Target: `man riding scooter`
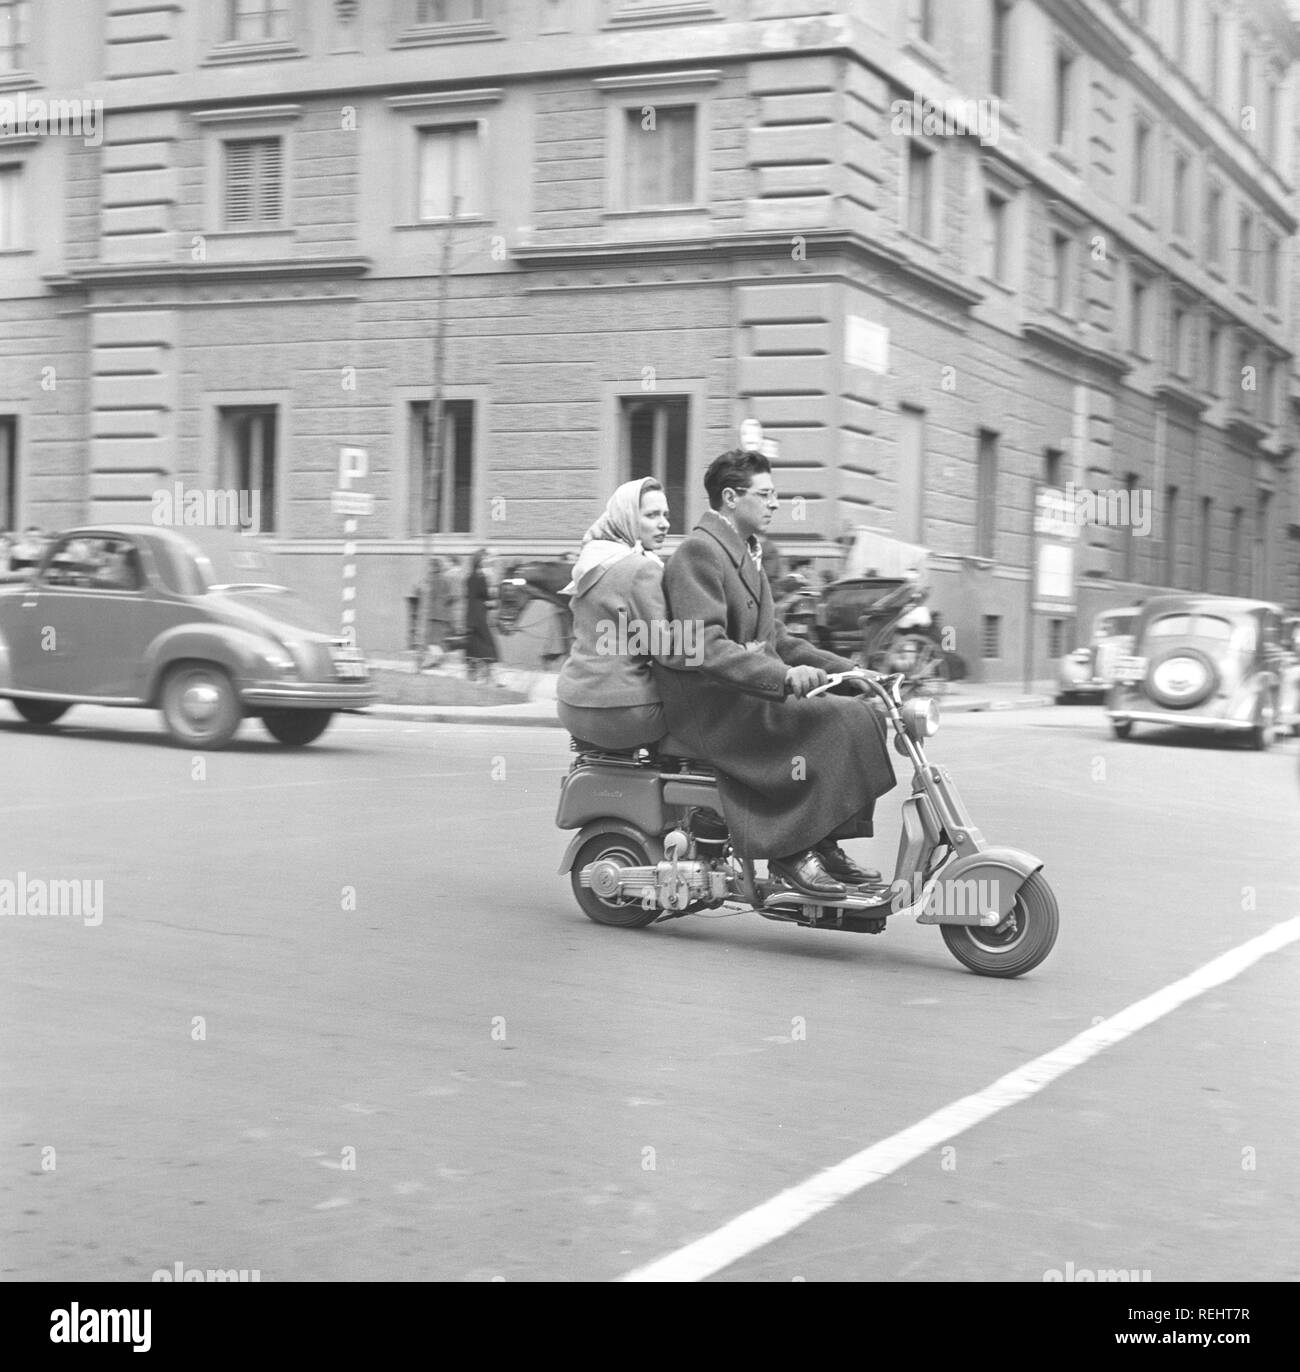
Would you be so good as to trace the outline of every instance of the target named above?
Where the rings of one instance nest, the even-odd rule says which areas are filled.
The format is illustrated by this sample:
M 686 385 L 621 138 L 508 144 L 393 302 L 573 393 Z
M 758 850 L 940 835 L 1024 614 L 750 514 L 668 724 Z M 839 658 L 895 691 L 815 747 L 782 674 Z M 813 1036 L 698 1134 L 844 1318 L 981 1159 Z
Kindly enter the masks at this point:
M 670 559 L 663 585 L 671 620 L 697 626 L 700 649 L 689 662 L 684 656 L 658 658 L 655 669 L 670 733 L 717 769 L 719 789 L 736 856 L 767 859 L 769 873 L 801 893 L 833 900 L 845 896 L 847 887 L 879 883 L 880 873 L 859 866 L 838 846 L 842 839 L 871 835 L 874 802 L 897 784 L 885 743 L 885 723 L 864 699 L 828 695 L 806 700 L 807 693 L 827 683 L 827 673 L 853 671 L 854 664 L 788 633 L 775 619 L 771 588 L 762 567 L 758 537 L 769 527 L 778 502 L 768 460 L 755 453 L 733 449 L 714 460 L 703 479 L 711 508 Z M 848 685 L 870 698 L 870 688 L 859 680 Z

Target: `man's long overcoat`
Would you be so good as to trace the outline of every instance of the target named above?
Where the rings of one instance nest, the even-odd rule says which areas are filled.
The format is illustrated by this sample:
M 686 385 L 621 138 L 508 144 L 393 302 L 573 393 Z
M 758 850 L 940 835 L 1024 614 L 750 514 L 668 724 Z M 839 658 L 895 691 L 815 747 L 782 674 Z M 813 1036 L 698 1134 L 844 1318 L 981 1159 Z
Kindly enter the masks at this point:
M 696 755 L 717 767 L 724 810 L 736 852 L 744 858 L 781 857 L 800 852 L 834 833 L 838 838 L 870 833 L 873 801 L 897 784 L 885 742 L 885 722 L 863 697 L 824 696 L 811 700 L 784 697 L 787 665 L 813 665 L 829 671 L 846 671 L 852 664 L 788 634 L 776 621 L 768 579 L 756 566 L 737 530 L 710 510 L 669 560 L 663 581 L 669 615 L 680 626 L 693 621 L 701 635 L 698 665 L 691 665 L 688 652 L 659 659 L 655 665 L 670 732 Z

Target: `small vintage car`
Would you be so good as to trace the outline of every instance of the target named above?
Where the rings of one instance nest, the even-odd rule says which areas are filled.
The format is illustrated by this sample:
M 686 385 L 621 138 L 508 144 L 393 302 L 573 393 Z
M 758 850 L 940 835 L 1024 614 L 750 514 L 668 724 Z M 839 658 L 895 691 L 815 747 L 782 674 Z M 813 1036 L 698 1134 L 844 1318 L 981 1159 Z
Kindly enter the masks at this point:
M 1135 623 L 1133 653 L 1114 658 L 1111 669 L 1115 681 L 1106 699 L 1106 712 L 1116 738 L 1129 738 L 1136 723 L 1156 723 L 1240 734 L 1256 749 L 1266 749 L 1289 725 L 1283 717 L 1283 688 L 1296 657 L 1283 635 L 1283 611 L 1279 605 L 1258 600 L 1201 595 L 1164 595 L 1145 602 Z
M 1112 683 L 1111 668 L 1115 657 L 1131 654 L 1132 648 L 1132 628 L 1139 611 L 1136 606 L 1102 611 L 1095 617 L 1089 643 L 1076 649 L 1061 660 L 1058 670 L 1057 703 L 1063 704 L 1088 699 L 1101 700 Z
M 75 703 L 159 708 L 171 739 L 181 747 L 212 750 L 228 744 L 244 717 L 259 717 L 274 740 L 299 747 L 320 738 L 335 712 L 359 709 L 377 700 L 363 655 L 351 640 L 330 634 L 286 586 L 269 552 L 254 539 L 231 530 L 124 525 L 88 525 L 53 538 L 38 567 L 23 580 L 0 585 L 0 692 L 30 724 L 50 726 Z

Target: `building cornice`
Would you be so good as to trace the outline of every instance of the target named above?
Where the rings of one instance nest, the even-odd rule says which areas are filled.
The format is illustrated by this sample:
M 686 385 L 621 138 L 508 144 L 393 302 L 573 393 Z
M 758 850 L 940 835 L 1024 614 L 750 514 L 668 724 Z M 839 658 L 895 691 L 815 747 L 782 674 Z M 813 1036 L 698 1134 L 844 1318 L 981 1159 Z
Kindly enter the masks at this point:
M 592 241 L 575 243 L 518 245 L 512 254 L 524 266 L 568 269 L 605 265 L 655 265 L 714 259 L 724 256 L 790 259 L 791 231 L 766 230 L 666 240 Z M 850 229 L 812 229 L 797 234 L 809 249 L 815 245 L 821 255 L 829 250 L 845 252 L 910 279 L 968 309 L 980 302 L 985 295 L 953 276 L 918 263 Z
M 1198 416 L 1208 408 L 1209 402 L 1201 396 L 1186 388 L 1175 380 L 1166 380 L 1159 383 L 1154 389 L 1155 396 L 1172 407 L 1177 407 Z
M 60 273 L 48 273 L 42 278 L 50 290 L 65 294 L 79 291 L 207 282 L 304 280 L 326 277 L 358 277 L 368 274 L 373 264 L 371 258 L 360 256 L 311 259 L 250 261 L 222 263 L 173 263 L 97 264 Z
M 1132 368 L 1126 360 L 1112 353 L 1084 342 L 1049 323 L 1032 321 L 1022 324 L 1021 335 L 1028 340 L 1044 345 L 1059 353 L 1092 366 L 1120 378 L 1128 374 Z

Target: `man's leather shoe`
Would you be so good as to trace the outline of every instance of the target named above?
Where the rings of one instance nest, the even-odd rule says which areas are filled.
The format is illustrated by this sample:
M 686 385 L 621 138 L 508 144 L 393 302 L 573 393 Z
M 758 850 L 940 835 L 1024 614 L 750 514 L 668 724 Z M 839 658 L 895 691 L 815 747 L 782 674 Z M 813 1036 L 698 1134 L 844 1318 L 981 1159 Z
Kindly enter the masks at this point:
M 848 856 L 838 844 L 827 841 L 818 845 L 815 850 L 822 860 L 823 866 L 831 877 L 850 885 L 878 884 L 883 880 L 880 871 L 859 866 Z
M 772 859 L 768 861 L 768 870 L 770 874 L 801 893 L 828 899 L 842 899 L 847 893 L 846 887 L 828 873 L 818 852 L 811 849 L 784 859 Z

